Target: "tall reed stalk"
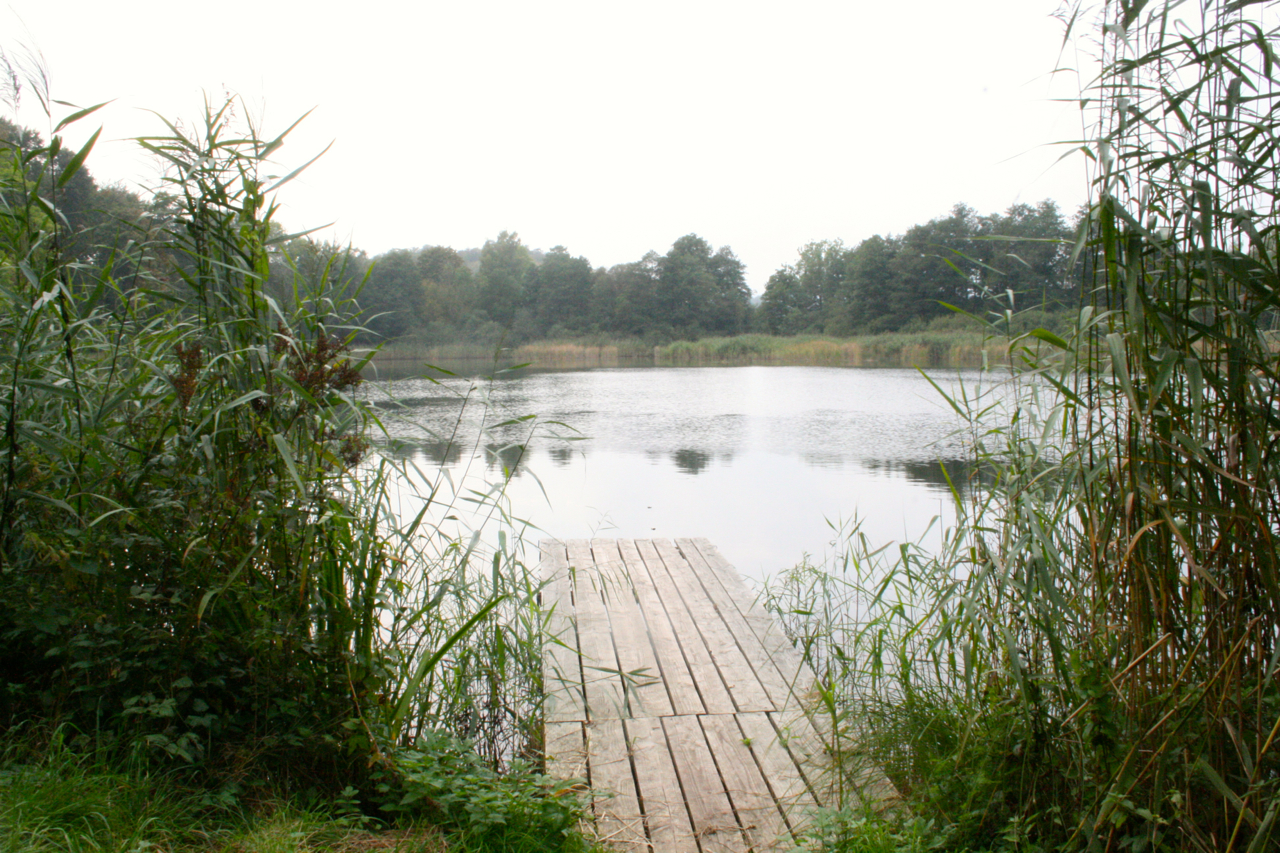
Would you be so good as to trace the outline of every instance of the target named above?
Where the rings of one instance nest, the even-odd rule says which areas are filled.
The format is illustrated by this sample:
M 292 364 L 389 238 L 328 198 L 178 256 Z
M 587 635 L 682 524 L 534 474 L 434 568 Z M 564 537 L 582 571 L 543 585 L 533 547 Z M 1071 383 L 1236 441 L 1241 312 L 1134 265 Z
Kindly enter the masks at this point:
M 1033 331 L 1025 340 L 1054 350 L 1017 345 L 1005 387 L 951 401 L 968 419 L 978 461 L 995 472 L 995 484 L 979 490 L 943 554 L 874 555 L 854 536 L 833 579 L 816 586 L 799 580 L 773 593 L 778 610 L 804 614 L 831 591 L 863 608 L 799 630 L 837 701 L 828 705 L 850 744 L 886 765 L 916 814 L 938 821 L 940 844 L 1015 849 L 1170 849 L 1255 851 L 1276 848 L 1280 789 L 1280 534 L 1278 368 L 1272 332 L 1280 290 L 1280 261 L 1277 257 L 1280 112 L 1272 5 L 1213 2 L 1108 3 L 1098 10 L 1067 9 L 1068 32 L 1099 52 L 1099 71 L 1083 93 L 1094 196 L 1075 249 L 1093 284 L 1072 336 Z
M 166 131 L 139 142 L 168 166 L 147 221 L 131 224 L 133 240 L 101 261 L 74 255 L 58 194 L 93 146 L 59 160 L 62 130 L 93 112 L 79 110 L 55 125 L 50 142 L 0 141 L 0 725 L 67 726 L 101 745 L 140 749 L 207 773 L 218 784 L 339 790 L 354 783 L 375 797 L 374 775 L 398 772 L 386 755 L 434 727 L 479 740 L 478 750 L 496 766 L 536 746 L 538 735 L 522 722 L 537 716 L 541 639 L 536 580 L 520 560 L 518 525 L 502 503 L 502 482 L 477 497 L 503 529 L 460 540 L 442 523 L 455 496 L 437 476 L 416 519 L 398 517 L 393 502 L 406 485 L 405 461 L 370 453 L 380 425 L 360 390 L 363 361 L 349 355 L 359 317 L 340 253 L 305 275 L 294 268 L 290 295 L 267 289 L 271 262 L 288 263 L 276 247 L 292 238 L 276 225 L 274 194 L 299 171 L 273 178 L 272 159 L 285 136 L 263 137 L 230 99 L 188 126 L 165 121 Z

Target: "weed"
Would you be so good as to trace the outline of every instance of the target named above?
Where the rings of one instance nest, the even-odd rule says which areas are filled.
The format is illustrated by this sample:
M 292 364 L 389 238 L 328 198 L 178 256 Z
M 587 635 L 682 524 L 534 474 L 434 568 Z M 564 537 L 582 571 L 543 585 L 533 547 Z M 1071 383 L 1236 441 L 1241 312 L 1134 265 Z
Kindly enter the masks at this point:
M 827 621 L 797 632 L 832 697 L 825 707 L 849 753 L 868 753 L 885 766 L 914 813 L 947 828 L 946 846 L 1012 849 L 1273 850 L 1280 778 L 1280 651 L 1280 567 L 1276 396 L 1280 382 L 1271 336 L 1280 281 L 1275 250 L 1275 190 L 1280 161 L 1269 12 L 1259 5 L 1205 2 L 1190 16 L 1174 3 L 1106 4 L 1095 16 L 1075 6 L 1066 14 L 1069 30 L 1086 27 L 1103 54 L 1086 100 L 1095 195 L 1076 244 L 1093 286 L 1069 335 L 1038 328 L 1014 340 L 1004 385 L 970 390 L 949 400 L 968 420 L 970 445 L 993 481 L 970 491 L 960 524 L 939 554 L 874 552 L 855 529 L 829 579 L 817 584 L 790 577 L 772 605 L 785 614 L 829 614 Z
M 574 780 L 555 780 L 535 773 L 520 761 L 513 762 L 504 775 L 497 772 L 477 755 L 470 745 L 442 732 L 423 733 L 413 748 L 396 752 L 395 763 L 396 780 L 379 785 L 380 806 L 390 814 L 423 814 L 450 831 L 463 850 L 582 850 L 583 840 L 576 830 L 586 810 Z
M 39 759 L 5 762 L 0 810 L 5 842 L 15 849 L 134 849 L 190 846 L 208 824 L 235 850 L 340 848 L 372 818 L 360 810 L 375 785 L 409 825 L 405 803 L 432 766 L 433 796 L 468 837 L 500 837 L 508 824 L 530 846 L 573 846 L 574 805 L 542 792 L 544 780 L 516 760 L 537 743 L 542 616 L 536 602 L 541 581 L 521 562 L 519 528 L 505 508 L 502 479 L 485 493 L 468 493 L 499 542 L 447 529 L 453 495 L 445 472 L 425 476 L 397 454 L 376 452 L 381 424 L 361 389 L 366 360 L 350 351 L 361 322 L 344 256 L 317 251 L 304 270 L 278 250 L 295 239 L 276 226 L 274 192 L 290 180 L 267 177 L 284 136 L 265 138 L 228 99 L 191 125 L 165 122 L 166 132 L 139 141 L 170 168 L 132 242 L 91 257 L 70 251 L 92 239 L 56 214 L 58 193 L 90 149 L 62 164 L 57 133 L 44 145 L 32 133 L 0 141 L 0 724 Z M 416 481 L 422 510 L 404 517 L 396 505 Z M 432 739 L 439 727 L 472 737 L 466 748 Z M 442 778 L 443 771 L 468 774 L 457 786 Z M 434 760 L 423 749 L 449 750 Z

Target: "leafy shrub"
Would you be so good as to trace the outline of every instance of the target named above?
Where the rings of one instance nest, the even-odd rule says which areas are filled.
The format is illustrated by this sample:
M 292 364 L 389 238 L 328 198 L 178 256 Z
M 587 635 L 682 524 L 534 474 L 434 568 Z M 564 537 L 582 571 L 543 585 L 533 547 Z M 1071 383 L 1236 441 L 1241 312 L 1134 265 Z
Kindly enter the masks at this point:
M 558 780 L 539 774 L 522 761 L 512 761 L 504 773 L 496 772 L 468 743 L 441 731 L 424 732 L 412 749 L 397 749 L 376 790 L 376 799 L 382 810 L 393 815 L 423 815 L 453 833 L 465 849 L 569 851 L 582 849 L 582 839 L 575 829 L 584 815 L 584 804 L 575 781 Z
M 139 142 L 171 167 L 145 218 L 129 224 L 130 242 L 81 255 L 91 238 L 58 215 L 62 189 L 93 146 L 60 160 L 61 131 L 93 110 L 64 119 L 47 145 L 30 133 L 0 141 L 0 729 L 25 723 L 77 733 L 81 744 L 144 752 L 221 791 L 334 794 L 363 781 L 384 750 L 440 723 L 472 733 L 493 767 L 526 749 L 534 727 L 510 725 L 512 719 L 536 719 L 541 650 L 537 581 L 518 558 L 518 541 L 506 537 L 492 554 L 471 530 L 464 541 L 433 526 L 433 515 L 399 520 L 391 503 L 420 483 L 432 510 L 448 516 L 446 489 L 392 454 L 369 455 L 379 422 L 360 393 L 362 360 L 349 355 L 359 315 L 345 253 L 313 246 L 304 272 L 282 248 L 298 243 L 275 224 L 272 193 L 292 178 L 268 178 L 269 160 L 285 137 L 266 138 L 236 118 L 237 104 L 229 100 L 192 126 Z
M 116 263 L 84 264 L 60 251 L 64 225 L 39 202 L 47 194 L 56 202 L 65 175 L 38 169 L 8 176 L 2 192 L 6 216 L 0 217 L 0 381 L 6 389 L 0 445 L 0 714 L 9 724 L 38 717 L 145 742 L 182 762 L 215 757 L 225 769 L 300 746 L 323 779 L 347 764 L 333 733 L 353 712 L 353 698 L 379 690 L 383 674 L 372 650 L 372 606 L 390 561 L 356 539 L 363 521 L 347 479 L 364 454 L 368 417 L 352 395 L 361 378 L 333 324 L 354 307 L 318 280 L 293 306 L 281 306 L 265 294 L 274 213 L 260 169 L 281 141 L 234 133 L 230 103 L 210 112 L 198 132 L 145 139 L 144 145 L 174 166 L 151 227 L 130 245 L 129 280 L 116 278 Z M 52 163 L 60 138 L 27 151 L 8 142 L 7 157 Z

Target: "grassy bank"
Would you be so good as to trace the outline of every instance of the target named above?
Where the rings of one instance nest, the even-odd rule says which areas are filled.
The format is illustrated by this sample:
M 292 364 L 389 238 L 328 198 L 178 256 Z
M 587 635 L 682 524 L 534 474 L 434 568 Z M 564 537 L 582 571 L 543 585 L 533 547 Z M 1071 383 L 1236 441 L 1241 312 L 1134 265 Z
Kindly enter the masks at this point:
M 419 369 L 428 365 L 461 372 L 524 365 L 543 368 L 585 368 L 648 365 L 653 364 L 653 348 L 638 340 L 604 341 L 600 342 L 558 341 L 533 342 L 516 347 L 489 347 L 477 344 L 455 344 L 428 345 L 406 339 L 391 342 L 379 348 L 372 361 L 375 368 L 396 372 Z
M 178 769 L 159 767 L 141 751 L 124 760 L 109 753 L 73 748 L 71 733 L 61 729 L 45 739 L 26 729 L 9 734 L 0 750 L 0 853 L 140 853 L 151 850 L 172 853 L 274 853 L 392 851 L 399 853 L 584 853 L 599 849 L 572 828 L 582 813 L 563 807 L 578 796 L 565 782 L 553 784 L 535 775 L 500 777 L 458 752 L 445 751 L 416 765 L 417 796 L 429 803 L 414 810 L 372 810 L 352 785 L 335 796 L 318 789 L 284 783 L 272 790 L 214 789 Z
M 543 341 L 497 351 L 476 345 L 458 344 L 427 346 L 408 341 L 395 341 L 380 349 L 372 359 L 373 368 L 387 375 L 396 375 L 429 365 L 462 372 L 524 364 L 536 368 L 579 368 L 650 366 L 720 366 L 767 365 L 865 367 L 974 368 L 1001 364 L 1007 359 L 1008 343 L 975 326 L 962 330 L 946 329 L 872 335 L 843 339 L 812 336 L 786 337 L 754 334 L 723 338 L 710 338 L 652 346 L 638 340 L 609 342 Z
M 448 849 L 443 832 L 429 825 L 390 829 L 369 820 L 349 803 L 302 797 L 242 802 L 185 784 L 170 774 L 145 770 L 145 761 L 123 764 L 74 753 L 56 744 L 32 753 L 18 747 L 19 741 L 0 753 L 0 853 L 135 853 L 152 850 L 174 853 L 297 853 L 310 850 L 353 851 L 381 850 L 420 853 L 442 853 Z
M 691 342 L 677 342 L 654 349 L 654 363 L 658 365 L 800 365 L 805 366 L 946 368 L 981 367 L 1002 363 L 1006 357 L 1008 345 L 985 336 L 980 330 L 881 334 L 844 339 L 803 336 L 793 338 L 762 335 L 747 335 L 728 338 L 709 338 Z

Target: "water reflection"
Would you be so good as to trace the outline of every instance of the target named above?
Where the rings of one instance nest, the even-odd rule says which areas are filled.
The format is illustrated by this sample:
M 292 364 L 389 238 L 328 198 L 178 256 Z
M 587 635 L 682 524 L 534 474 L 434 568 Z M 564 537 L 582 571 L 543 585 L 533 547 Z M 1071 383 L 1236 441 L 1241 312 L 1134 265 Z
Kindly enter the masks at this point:
M 427 439 L 411 444 L 406 444 L 407 447 L 416 448 L 420 454 L 435 464 L 449 466 L 459 463 L 462 458 L 462 448 L 457 442 L 441 440 Z
M 907 460 L 869 460 L 865 462 L 867 470 L 872 473 L 901 474 L 911 481 L 942 490 L 949 490 L 953 487 L 963 496 L 969 494 L 973 487 L 985 482 L 986 469 L 976 465 L 972 460 L 954 458 L 929 462 Z
M 447 441 L 428 438 L 398 439 L 393 438 L 377 443 L 380 453 L 392 460 L 398 461 L 422 458 L 438 466 L 454 466 L 462 460 L 463 450 L 458 444 Z
M 380 397 L 370 400 L 371 405 L 377 410 L 397 412 L 423 408 L 440 405 L 451 406 L 457 401 L 456 395 L 449 395 L 421 396 L 409 396 L 392 398 Z
M 957 417 L 917 371 L 885 369 L 746 367 L 609 369 L 533 373 L 489 381 L 453 378 L 434 383 L 419 378 L 366 384 L 392 440 L 410 443 L 431 463 L 466 476 L 513 477 L 508 492 L 514 508 L 548 534 L 562 538 L 598 535 L 641 538 L 707 536 L 741 569 L 758 577 L 793 565 L 806 553 L 818 555 L 830 547 L 838 520 L 857 516 L 869 537 L 882 543 L 927 534 L 940 542 L 941 528 L 954 518 L 950 480 L 963 495 L 978 473 L 966 460 Z M 982 381 L 980 374 L 967 373 L 966 386 Z
M 518 477 L 522 472 L 522 463 L 525 459 L 528 448 L 522 444 L 485 444 L 486 459 L 490 469 L 507 477 Z
M 683 473 L 696 475 L 708 466 L 712 459 L 711 455 L 702 451 L 690 449 L 679 449 L 672 456 L 677 469 Z
M 573 460 L 574 451 L 572 447 L 562 444 L 557 444 L 548 448 L 548 454 L 552 462 L 561 467 L 569 465 Z

